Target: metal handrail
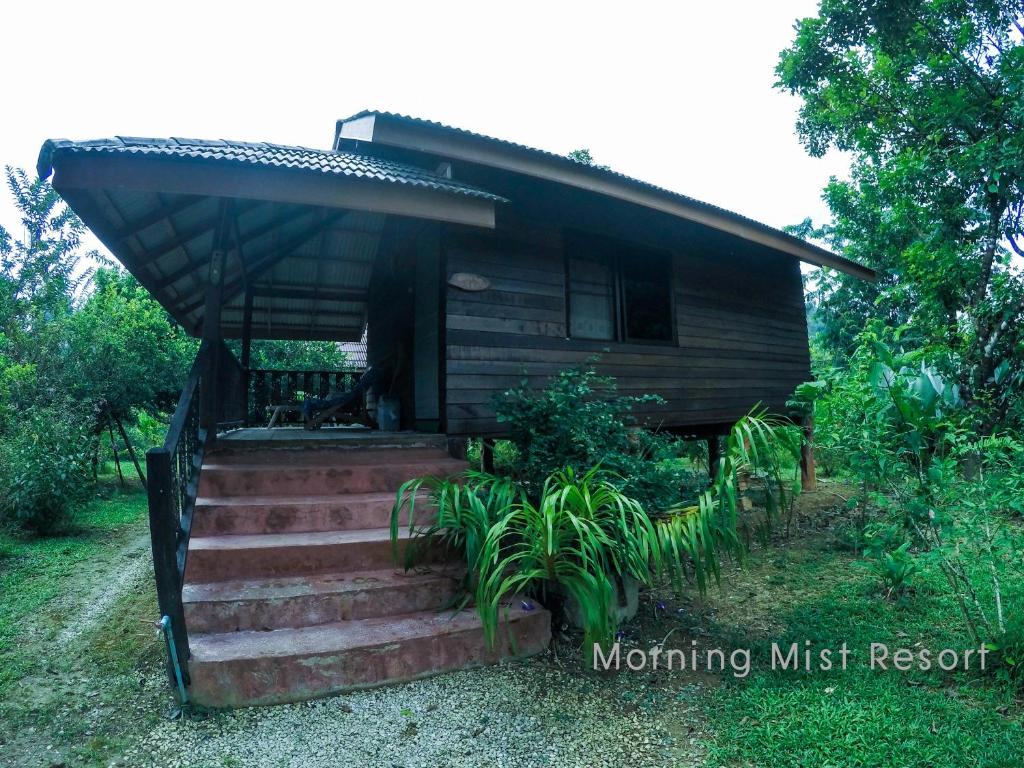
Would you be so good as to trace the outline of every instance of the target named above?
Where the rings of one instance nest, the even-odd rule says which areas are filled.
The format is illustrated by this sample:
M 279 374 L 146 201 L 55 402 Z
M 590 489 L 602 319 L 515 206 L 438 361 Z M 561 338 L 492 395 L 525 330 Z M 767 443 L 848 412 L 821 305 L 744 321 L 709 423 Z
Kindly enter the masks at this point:
M 182 596 L 188 545 L 204 456 L 220 428 L 228 422 L 237 423 L 234 411 L 244 410 L 241 367 L 223 341 L 213 344 L 203 343 L 198 351 L 170 422 L 164 444 L 146 453 L 150 533 L 158 600 L 161 616 L 168 617 L 173 641 L 168 643 L 168 652 L 177 658 L 168 658 L 168 674 L 173 686 L 179 673 L 188 685 L 187 661 L 190 655 Z

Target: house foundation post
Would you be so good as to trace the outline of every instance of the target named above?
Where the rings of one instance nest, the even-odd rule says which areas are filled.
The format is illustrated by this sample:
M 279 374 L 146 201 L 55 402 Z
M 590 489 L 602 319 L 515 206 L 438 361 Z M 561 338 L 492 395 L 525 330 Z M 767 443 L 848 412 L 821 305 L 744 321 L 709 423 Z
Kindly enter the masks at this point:
M 483 472 L 494 474 L 494 441 L 483 437 L 481 440 L 481 468 Z
M 803 490 L 815 490 L 817 486 L 813 436 L 814 432 L 813 421 L 813 416 L 808 416 L 803 419 L 802 425 L 803 439 L 801 446 L 800 466 L 801 470 L 801 483 Z
M 201 400 L 200 424 L 205 433 L 205 440 L 207 447 L 215 441 L 222 400 L 218 377 L 222 343 L 221 316 L 223 273 L 225 258 L 224 252 L 218 249 L 213 251 L 210 264 L 208 285 L 205 304 L 201 342 L 209 348 L 206 368 L 200 390 Z
M 722 457 L 721 437 L 716 434 L 710 436 L 706 439 L 708 451 L 708 464 L 709 480 L 713 481 L 717 473 L 719 464 Z

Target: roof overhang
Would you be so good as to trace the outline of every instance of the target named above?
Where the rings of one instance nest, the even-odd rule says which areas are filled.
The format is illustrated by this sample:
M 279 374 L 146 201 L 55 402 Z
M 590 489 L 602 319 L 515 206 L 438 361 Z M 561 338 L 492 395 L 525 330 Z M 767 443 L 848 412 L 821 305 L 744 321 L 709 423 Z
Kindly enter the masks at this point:
M 194 195 L 255 200 L 339 209 L 368 211 L 490 228 L 495 224 L 495 201 L 491 199 L 450 194 L 437 190 L 406 186 L 355 176 L 334 176 L 311 170 L 197 161 L 193 159 L 135 154 L 116 154 L 85 153 L 62 156 L 59 152 L 52 154 L 53 186 L 59 191 L 69 189 L 115 189 L 154 193 Z
M 388 221 L 453 223 L 493 229 L 499 196 L 444 178 L 421 168 L 350 154 L 273 145 L 169 139 L 110 139 L 87 142 L 50 141 L 43 145 L 38 166 L 41 178 L 53 174 L 53 186 L 106 247 L 191 334 L 202 328 L 212 255 L 218 250 L 227 252 L 223 281 L 222 329 L 227 338 L 242 336 L 245 312 L 250 312 L 253 338 L 357 341 L 365 327 L 370 273 Z
M 734 213 L 611 171 L 582 164 L 565 157 L 424 120 L 389 113 L 364 112 L 336 123 L 335 147 L 346 141 L 366 142 L 421 152 L 450 159 L 496 168 L 584 190 L 658 211 L 709 227 L 792 256 L 810 264 L 831 268 L 872 282 L 876 276 L 873 270 L 794 236 Z

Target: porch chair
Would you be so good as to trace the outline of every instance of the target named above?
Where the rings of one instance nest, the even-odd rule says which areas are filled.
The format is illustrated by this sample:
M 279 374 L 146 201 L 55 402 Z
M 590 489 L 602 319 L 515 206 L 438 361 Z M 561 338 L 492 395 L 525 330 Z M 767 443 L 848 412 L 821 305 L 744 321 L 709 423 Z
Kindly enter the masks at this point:
M 318 430 L 327 419 L 334 418 L 344 419 L 348 423 L 357 423 L 372 429 L 377 429 L 377 423 L 369 414 L 366 408 L 366 391 L 379 380 L 378 368 L 370 366 L 364 372 L 351 390 L 325 399 L 309 398 L 302 403 L 302 409 L 305 430 Z

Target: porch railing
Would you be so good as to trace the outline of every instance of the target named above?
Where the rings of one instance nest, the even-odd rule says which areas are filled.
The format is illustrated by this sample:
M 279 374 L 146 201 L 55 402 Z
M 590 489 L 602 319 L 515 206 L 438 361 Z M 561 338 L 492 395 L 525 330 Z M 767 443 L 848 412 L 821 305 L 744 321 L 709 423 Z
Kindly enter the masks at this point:
M 204 454 L 216 432 L 243 423 L 246 410 L 244 373 L 236 358 L 222 342 L 211 344 L 204 342 L 198 352 L 170 423 L 164 444 L 147 452 L 148 501 L 152 551 L 159 608 L 162 616 L 169 617 L 175 658 L 169 658 L 168 673 L 174 685 L 176 665 L 188 685 L 187 664 L 189 649 L 182 599 L 182 588 L 190 532 Z
M 327 371 L 292 369 L 288 370 L 274 369 L 252 369 L 249 375 L 249 401 L 251 405 L 248 416 L 250 424 L 265 424 L 269 407 L 279 405 L 298 404 L 308 397 L 325 398 L 331 393 L 349 392 L 365 370 L 353 368 L 344 370 Z

